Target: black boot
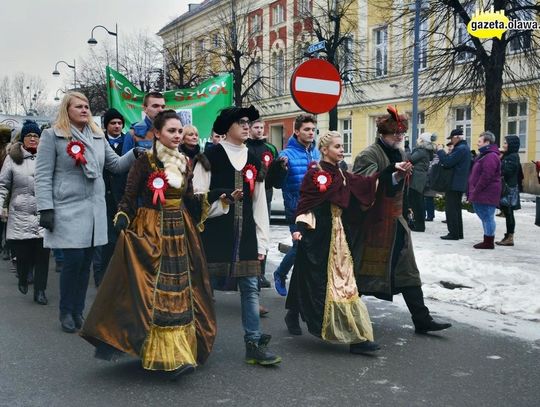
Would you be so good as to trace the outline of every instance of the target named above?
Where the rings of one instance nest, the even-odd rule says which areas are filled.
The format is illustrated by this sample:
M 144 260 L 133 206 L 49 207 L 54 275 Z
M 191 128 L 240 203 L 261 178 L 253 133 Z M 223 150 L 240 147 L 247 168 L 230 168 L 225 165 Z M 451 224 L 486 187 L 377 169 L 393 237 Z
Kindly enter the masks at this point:
M 299 322 L 299 313 L 291 310 L 288 310 L 288 311 L 284 319 L 288 330 L 291 335 L 302 335 L 302 331 Z
M 19 278 L 18 289 L 21 293 L 26 295 L 28 291 L 28 286 L 27 282 L 22 282 Z
M 266 366 L 276 364 L 281 362 L 281 357 L 277 356 L 267 349 L 268 344 L 272 336 L 266 334 L 262 334 L 258 342 L 250 341 L 246 341 L 246 355 L 245 359 L 246 363 L 251 364 L 258 364 Z
M 74 333 L 76 330 L 75 324 L 74 322 L 71 314 L 61 314 L 60 317 L 61 327 L 64 332 L 69 333 Z
M 450 323 L 441 323 L 437 322 L 432 319 L 432 320 L 426 323 L 422 324 L 416 324 L 415 322 L 415 332 L 421 334 L 425 334 L 429 332 L 435 331 L 439 331 L 450 328 L 453 325 Z
M 350 345 L 350 353 L 355 354 L 367 354 L 372 353 L 380 349 L 380 345 L 379 345 L 375 342 L 367 340 L 366 341 L 359 343 Z
M 46 305 L 48 304 L 48 300 L 45 294 L 45 291 L 43 290 L 35 290 L 34 293 L 34 301 L 39 304 L 42 305 Z
M 84 319 L 82 315 L 80 314 L 73 314 L 72 316 L 74 323 L 76 329 L 81 329 L 84 323 Z

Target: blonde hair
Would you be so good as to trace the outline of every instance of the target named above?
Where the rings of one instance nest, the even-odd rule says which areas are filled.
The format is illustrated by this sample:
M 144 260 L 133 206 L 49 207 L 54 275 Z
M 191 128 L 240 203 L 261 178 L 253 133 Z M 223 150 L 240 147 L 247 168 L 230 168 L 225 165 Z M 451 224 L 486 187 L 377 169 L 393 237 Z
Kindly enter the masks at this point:
M 82 93 L 74 91 L 70 91 L 64 95 L 59 108 L 57 119 L 54 125 L 54 127 L 60 131 L 58 132 L 68 139 L 71 139 L 71 122 L 68 113 L 68 109 L 71 104 L 73 99 L 78 99 L 83 101 L 89 104 L 88 98 Z M 88 125 L 93 133 L 104 136 L 102 129 L 94 122 L 90 109 L 89 111 L 89 120 Z
M 319 138 L 317 146 L 322 155 L 322 149 L 329 146 L 331 143 L 332 139 L 339 137 L 341 138 L 342 136 L 339 132 L 335 131 L 326 131 L 323 136 Z
M 184 127 L 183 128 L 183 133 L 186 134 L 186 133 L 191 132 L 195 133 L 199 138 L 199 133 L 198 128 L 192 125 L 188 125 Z

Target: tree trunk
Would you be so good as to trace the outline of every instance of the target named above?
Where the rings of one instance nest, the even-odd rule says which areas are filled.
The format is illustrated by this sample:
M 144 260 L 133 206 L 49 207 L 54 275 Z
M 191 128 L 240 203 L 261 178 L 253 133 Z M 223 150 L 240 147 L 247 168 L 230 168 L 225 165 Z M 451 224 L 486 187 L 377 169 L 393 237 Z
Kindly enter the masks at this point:
M 492 50 L 487 68 L 485 66 L 485 114 L 484 129 L 493 132 L 496 138 L 496 143 L 500 146 L 501 132 L 501 109 L 503 78 L 503 73 L 505 61 L 505 49 L 504 44 L 494 38 Z
M 332 131 L 337 131 L 338 129 L 338 111 L 337 104 L 333 109 L 329 111 L 329 130 Z

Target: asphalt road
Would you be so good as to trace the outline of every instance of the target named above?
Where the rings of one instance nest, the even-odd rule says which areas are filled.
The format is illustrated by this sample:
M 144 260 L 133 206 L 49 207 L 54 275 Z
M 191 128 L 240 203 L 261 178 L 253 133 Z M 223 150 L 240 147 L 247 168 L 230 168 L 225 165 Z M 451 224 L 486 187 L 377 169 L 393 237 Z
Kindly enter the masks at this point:
M 349 355 L 347 346 L 328 345 L 306 333 L 300 337 L 290 337 L 284 326 L 284 299 L 269 289 L 262 291 L 263 302 L 272 312 L 263 321 L 264 331 L 273 335 L 272 348 L 284 358 L 281 366 L 269 368 L 246 365 L 243 361 L 243 350 L 238 293 L 217 293 L 216 298 L 219 331 L 214 350 L 207 363 L 191 375 L 174 382 L 165 381 L 161 374 L 144 371 L 137 360 L 126 357 L 115 363 L 93 359 L 93 348 L 77 335 L 62 333 L 58 321 L 58 274 L 50 272 L 48 295 L 50 302 L 49 306 L 40 306 L 32 302 L 31 289 L 26 297 L 16 291 L 16 277 L 9 270 L 9 262 L 0 261 L 0 406 L 81 406 L 324 406 L 524 406 L 538 406 L 540 398 L 540 342 L 520 339 L 460 322 L 459 313 L 446 312 L 445 319 L 452 319 L 454 327 L 440 335 L 423 336 L 414 334 L 408 313 L 401 306 L 369 299 L 367 303 L 373 320 L 376 339 L 383 347 L 376 357 Z M 88 304 L 92 301 L 96 290 L 92 287 L 89 291 Z M 438 309 L 438 303 L 428 303 L 432 310 Z M 486 318 L 498 318 L 493 313 Z

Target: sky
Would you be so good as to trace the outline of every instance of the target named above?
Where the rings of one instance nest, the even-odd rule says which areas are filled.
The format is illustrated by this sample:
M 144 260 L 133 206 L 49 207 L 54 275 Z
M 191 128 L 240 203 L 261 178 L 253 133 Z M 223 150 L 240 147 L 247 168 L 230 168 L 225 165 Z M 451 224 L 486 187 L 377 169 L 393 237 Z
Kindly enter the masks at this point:
M 60 77 L 51 76 L 57 61 L 64 60 L 70 63 L 87 56 L 89 47 L 87 41 L 94 26 L 103 25 L 111 31 L 115 31 L 115 24 L 118 24 L 119 49 L 122 47 L 122 39 L 124 35 L 146 30 L 150 33 L 155 33 L 173 19 L 187 11 L 188 3 L 200 3 L 202 0 L 55 0 L 0 0 L 0 78 L 22 72 L 32 75 L 40 76 L 46 81 L 48 97 L 47 102 L 52 102 L 57 89 L 63 88 L 67 80 L 72 80 L 74 72 L 63 64 L 59 64 Z M 114 37 L 109 35 L 102 29 L 95 29 L 94 36 L 98 42 L 97 47 L 107 42 L 114 49 Z

